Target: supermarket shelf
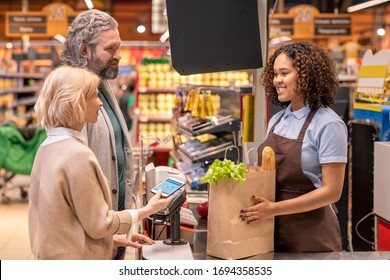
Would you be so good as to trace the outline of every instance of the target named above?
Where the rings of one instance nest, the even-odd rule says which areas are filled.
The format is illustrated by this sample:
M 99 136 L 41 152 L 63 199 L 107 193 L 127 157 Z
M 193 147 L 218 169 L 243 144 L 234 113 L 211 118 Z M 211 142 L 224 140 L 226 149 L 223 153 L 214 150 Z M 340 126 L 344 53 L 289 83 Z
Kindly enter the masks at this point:
M 36 92 L 40 90 L 40 86 L 31 86 L 29 87 L 24 87 L 10 88 L 0 89 L 0 95 L 4 94 L 13 93 L 32 93 Z
M 356 82 L 358 78 L 358 76 L 356 75 L 347 75 L 339 74 L 338 76 L 338 80 L 341 82 Z
M 232 143 L 226 143 L 226 145 L 218 147 L 215 147 L 215 148 L 208 151 L 205 150 L 204 153 L 198 154 L 194 156 L 193 157 L 189 155 L 179 147 L 177 151 L 177 156 L 183 161 L 188 164 L 199 163 L 209 163 L 215 161 L 213 160 L 224 158 L 226 153 L 226 157 L 235 161 L 235 160 L 237 156 L 237 152 L 235 150 L 228 148 L 234 144 Z
M 145 123 L 150 122 L 169 122 L 173 119 L 170 117 L 166 117 L 150 116 L 139 116 L 139 122 Z
M 138 93 L 175 93 L 176 89 L 174 88 L 159 88 L 143 87 L 139 87 L 138 89 Z
M 18 78 L 35 79 L 44 79 L 45 77 L 45 75 L 37 73 L 0 73 L 0 78 Z
M 14 102 L 13 102 L 12 106 L 15 107 L 22 105 L 31 105 L 35 104 L 36 100 L 36 99 L 35 95 L 34 97 L 25 98 L 21 98 Z
M 178 132 L 183 135 L 187 137 L 197 136 L 205 134 L 214 134 L 223 132 L 224 133 L 230 133 L 234 132 L 239 131 L 240 127 L 240 120 L 231 118 L 226 120 L 222 123 L 218 125 L 213 125 L 197 130 L 194 131 L 187 127 L 183 126 L 179 124 L 178 127 Z

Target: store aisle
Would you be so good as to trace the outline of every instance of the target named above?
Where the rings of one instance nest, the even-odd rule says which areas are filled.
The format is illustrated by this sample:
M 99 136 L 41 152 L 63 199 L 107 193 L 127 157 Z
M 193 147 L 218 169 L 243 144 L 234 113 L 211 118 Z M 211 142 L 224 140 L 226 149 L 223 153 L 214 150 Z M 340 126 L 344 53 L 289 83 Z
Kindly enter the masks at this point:
M 28 200 L 21 197 L 19 188 L 15 188 L 7 192 L 7 196 L 11 199 L 9 203 L 0 202 L 0 260 L 28 260 L 33 259 L 33 257 L 30 249 L 28 233 Z M 29 182 L 28 176 L 15 176 L 12 181 L 12 184 L 18 185 L 28 186 Z

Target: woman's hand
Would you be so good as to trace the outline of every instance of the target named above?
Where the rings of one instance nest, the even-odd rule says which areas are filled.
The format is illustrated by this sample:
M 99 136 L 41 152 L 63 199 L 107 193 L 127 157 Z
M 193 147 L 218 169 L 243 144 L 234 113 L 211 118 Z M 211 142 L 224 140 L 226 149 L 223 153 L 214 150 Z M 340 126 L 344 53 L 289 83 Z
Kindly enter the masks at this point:
M 159 190 L 149 201 L 147 205 L 147 206 L 151 208 L 152 212 L 153 213 L 154 213 L 167 208 L 167 207 L 172 201 L 174 197 L 173 195 L 167 198 L 163 198 L 162 195 L 162 190 Z
M 149 200 L 147 205 L 139 209 L 138 210 L 139 216 L 139 220 L 140 220 L 149 216 L 159 211 L 166 209 L 167 207 L 172 201 L 174 197 L 173 195 L 167 198 L 163 198 L 162 195 L 162 190 L 158 190 L 158 192 Z
M 240 218 L 248 223 L 251 223 L 275 217 L 274 213 L 274 209 L 275 203 L 268 200 L 264 198 L 257 196 L 252 196 L 252 198 L 255 203 L 255 205 L 241 210 L 240 214 Z
M 155 241 L 148 237 L 147 236 L 136 233 L 135 233 L 131 236 L 131 240 L 126 239 L 126 235 L 114 235 L 113 238 L 114 248 L 115 252 L 118 247 L 130 247 L 134 248 L 139 249 L 142 247 L 141 243 L 146 243 L 151 245 L 155 243 Z

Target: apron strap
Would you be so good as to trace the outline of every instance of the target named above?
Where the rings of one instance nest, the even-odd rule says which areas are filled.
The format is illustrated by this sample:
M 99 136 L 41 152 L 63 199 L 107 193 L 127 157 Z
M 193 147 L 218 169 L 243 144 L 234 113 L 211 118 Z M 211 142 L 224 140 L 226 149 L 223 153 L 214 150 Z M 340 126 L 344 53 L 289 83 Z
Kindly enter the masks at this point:
M 311 110 L 308 115 L 303 126 L 302 127 L 297 139 L 298 140 L 303 141 L 304 136 L 309 125 L 314 116 L 318 109 L 319 108 L 312 110 Z
M 281 120 L 285 113 L 284 112 L 274 124 L 271 129 L 270 132 L 273 132 L 276 126 Z

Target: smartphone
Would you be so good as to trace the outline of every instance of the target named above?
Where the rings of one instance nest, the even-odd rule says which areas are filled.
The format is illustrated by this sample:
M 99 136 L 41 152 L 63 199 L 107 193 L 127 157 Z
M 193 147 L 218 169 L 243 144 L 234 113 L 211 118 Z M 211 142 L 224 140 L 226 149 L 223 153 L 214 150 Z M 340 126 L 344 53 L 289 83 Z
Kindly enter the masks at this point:
M 174 193 L 178 190 L 183 186 L 184 186 L 185 182 L 172 178 L 167 178 L 152 189 L 151 188 L 151 192 L 155 194 L 156 193 L 161 189 L 162 191 L 162 197 L 166 198 L 167 197 L 168 197 Z

